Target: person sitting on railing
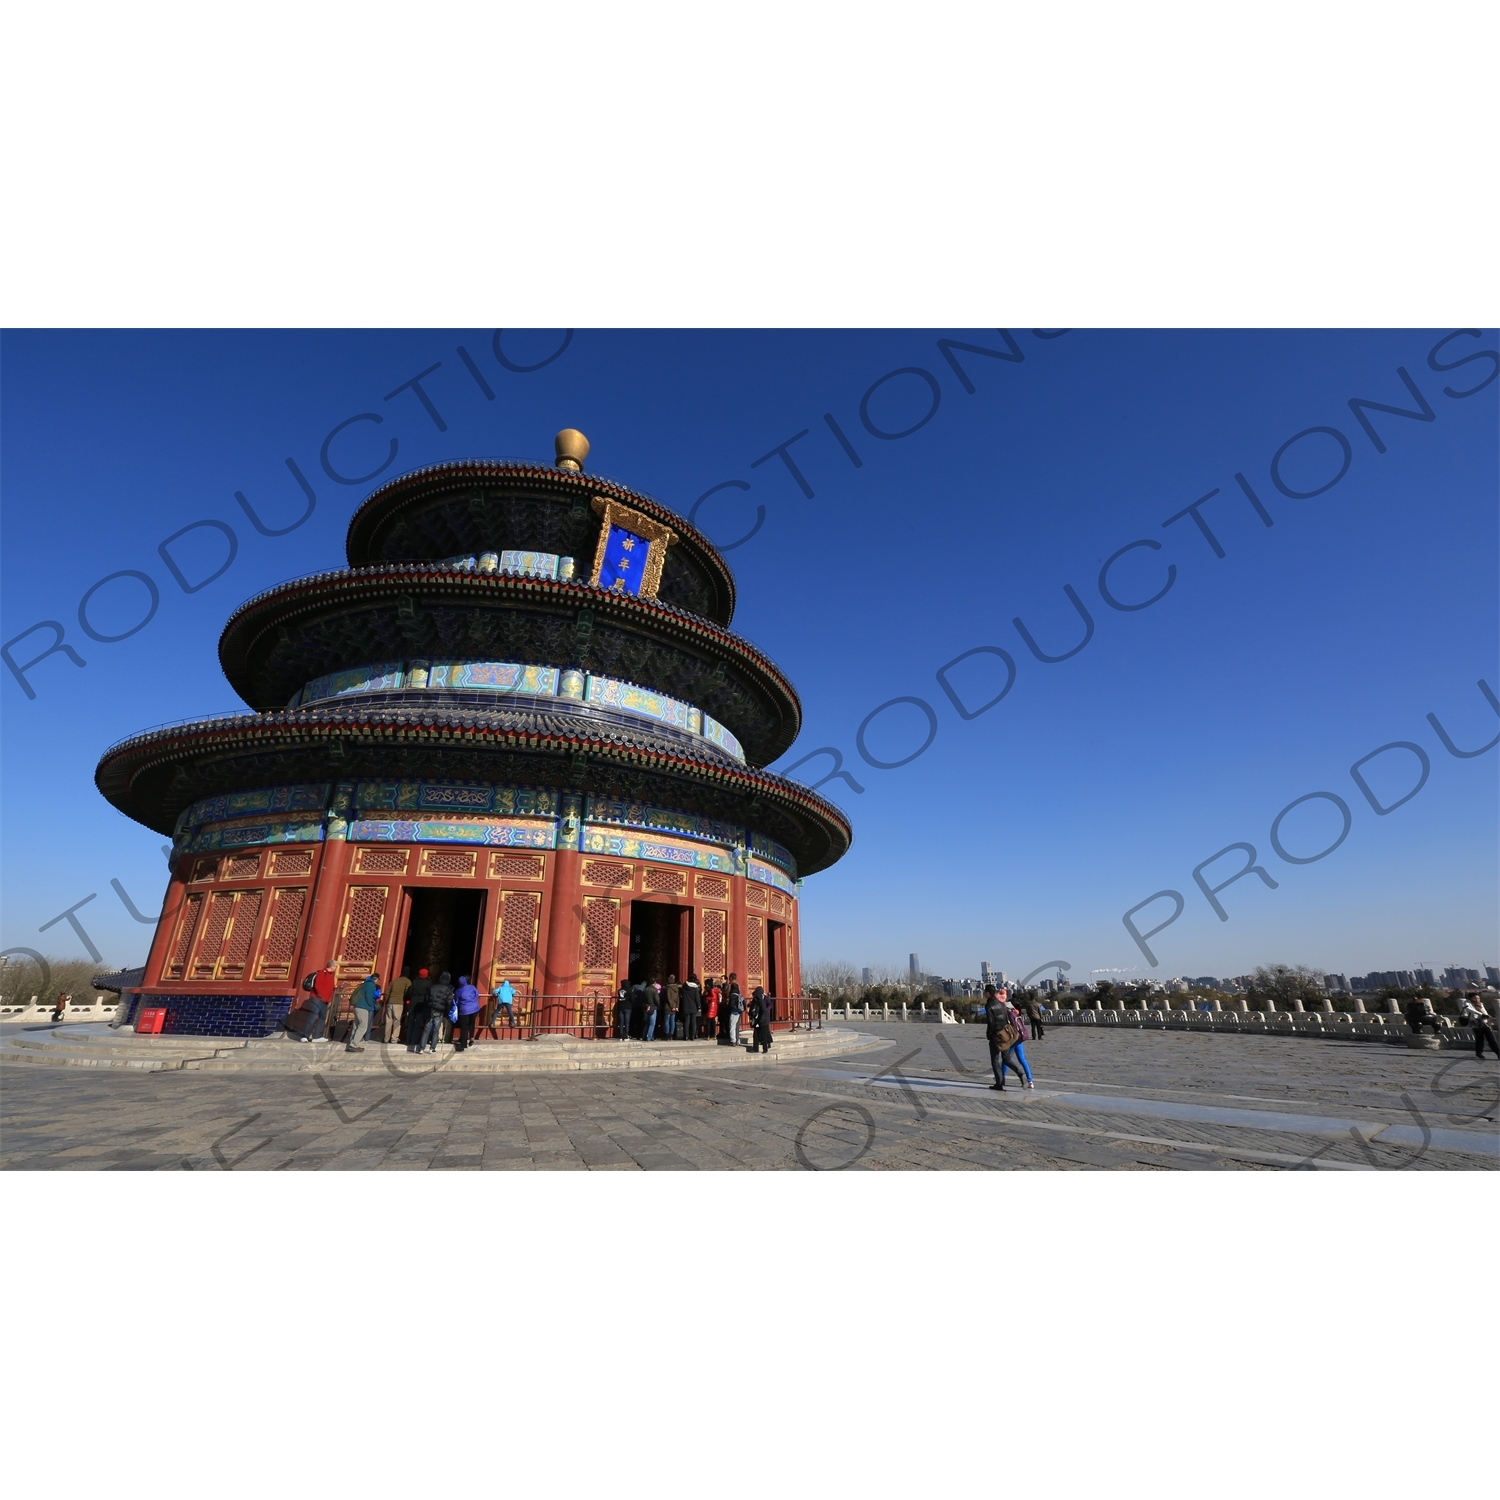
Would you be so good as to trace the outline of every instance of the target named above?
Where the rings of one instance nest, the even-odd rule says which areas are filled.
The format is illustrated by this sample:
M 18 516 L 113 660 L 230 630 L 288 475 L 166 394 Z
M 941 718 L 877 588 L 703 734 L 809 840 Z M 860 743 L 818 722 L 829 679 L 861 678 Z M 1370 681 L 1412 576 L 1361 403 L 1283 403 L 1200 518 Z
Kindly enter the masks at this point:
M 1406 1018 L 1413 1035 L 1419 1035 L 1424 1025 L 1430 1025 L 1434 1036 L 1440 1036 L 1441 1032 L 1437 1015 L 1433 1009 L 1429 1000 L 1425 998 L 1413 998 L 1406 1007 Z
M 495 993 L 495 1011 L 492 1026 L 499 1024 L 502 1012 L 505 1018 L 505 1024 L 511 1027 L 515 1026 L 514 1011 L 514 990 L 509 979 L 505 977 Z

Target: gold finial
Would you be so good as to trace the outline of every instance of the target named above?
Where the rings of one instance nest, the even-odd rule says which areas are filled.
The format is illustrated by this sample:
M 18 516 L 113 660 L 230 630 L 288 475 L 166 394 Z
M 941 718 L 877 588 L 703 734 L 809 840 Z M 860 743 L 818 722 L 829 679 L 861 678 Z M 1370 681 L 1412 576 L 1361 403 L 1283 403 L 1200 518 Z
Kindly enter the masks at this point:
M 590 450 L 590 445 L 584 434 L 576 429 L 568 428 L 557 433 L 555 440 L 556 463 L 557 467 L 580 472 Z

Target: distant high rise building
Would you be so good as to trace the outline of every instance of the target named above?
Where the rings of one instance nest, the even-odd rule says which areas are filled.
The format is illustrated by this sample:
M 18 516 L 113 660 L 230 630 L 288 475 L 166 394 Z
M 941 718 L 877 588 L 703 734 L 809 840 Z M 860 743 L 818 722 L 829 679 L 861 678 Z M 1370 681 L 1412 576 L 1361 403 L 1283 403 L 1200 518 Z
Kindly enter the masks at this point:
M 1482 981 L 1478 970 L 1455 966 L 1451 966 L 1444 970 L 1443 983 L 1447 988 L 1462 988 L 1469 985 L 1479 985 Z
M 909 962 L 908 969 L 910 982 L 915 985 L 920 985 L 922 977 L 919 957 L 917 953 L 913 952 L 909 954 Z
M 1415 980 L 1418 985 L 1432 985 L 1436 983 L 1434 971 L 1430 969 L 1419 968 L 1411 971 Z
M 1343 974 L 1327 973 L 1324 977 L 1325 988 L 1330 992 L 1343 993 L 1351 993 L 1348 979 Z
M 991 970 L 989 962 L 982 960 L 980 963 L 980 976 L 982 984 L 988 984 L 992 983 Z
M 862 970 L 862 984 L 867 987 L 871 986 L 873 982 L 871 967 L 864 967 Z
M 1500 989 L 1500 968 L 1493 966 L 1486 966 L 1485 971 L 1486 978 L 1489 984 Z

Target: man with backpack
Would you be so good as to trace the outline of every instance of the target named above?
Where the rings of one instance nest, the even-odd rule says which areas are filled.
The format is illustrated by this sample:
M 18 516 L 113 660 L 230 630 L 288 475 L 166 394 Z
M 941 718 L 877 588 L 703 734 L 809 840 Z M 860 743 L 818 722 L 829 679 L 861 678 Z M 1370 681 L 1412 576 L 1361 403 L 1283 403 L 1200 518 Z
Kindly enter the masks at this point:
M 308 1025 L 300 1040 L 306 1042 L 324 1039 L 328 1012 L 335 988 L 335 973 L 330 963 L 303 979 L 302 989 L 311 995 L 308 1005 L 309 1016 Z
M 449 971 L 443 971 L 438 981 L 431 985 L 428 997 L 426 1021 L 420 1036 L 417 1049 L 419 1053 L 427 1046 L 435 1054 L 439 1043 L 443 1038 L 443 1024 L 448 1019 L 450 1008 L 455 1005 L 455 993 Z

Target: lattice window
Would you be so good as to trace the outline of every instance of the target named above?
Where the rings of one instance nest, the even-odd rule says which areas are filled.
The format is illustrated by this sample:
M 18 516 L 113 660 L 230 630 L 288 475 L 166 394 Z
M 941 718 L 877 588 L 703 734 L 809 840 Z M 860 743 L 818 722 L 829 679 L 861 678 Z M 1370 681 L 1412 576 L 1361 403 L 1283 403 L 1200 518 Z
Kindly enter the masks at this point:
M 341 958 L 343 962 L 354 964 L 368 964 L 374 961 L 382 928 L 389 887 L 355 887 L 350 889 L 348 910 L 346 915 Z
M 205 893 L 196 892 L 186 895 L 176 942 L 161 976 L 166 979 L 177 979 L 185 976 L 187 959 L 202 911 Z
M 207 916 L 203 924 L 201 937 L 190 968 L 191 977 L 198 979 L 214 977 L 236 898 L 233 892 L 215 892 L 210 896 Z
M 762 909 L 768 906 L 767 892 L 764 887 L 753 884 L 747 884 L 745 894 L 747 906 Z
M 766 928 L 765 920 L 757 916 L 750 916 L 747 920 L 747 978 L 752 981 L 763 980 L 765 975 Z
M 256 889 L 239 892 L 229 935 L 225 943 L 223 957 L 219 966 L 219 977 L 226 979 L 237 979 L 242 977 L 257 927 L 264 896 L 263 890 Z
M 221 879 L 230 880 L 255 879 L 259 872 L 260 856 L 258 852 L 226 856 L 221 874 Z
M 277 876 L 292 877 L 311 874 L 313 861 L 313 851 L 306 849 L 281 850 L 274 854 L 272 873 Z
M 355 873 L 368 874 L 405 874 L 410 852 L 405 849 L 360 848 Z
M 490 879 L 508 878 L 540 881 L 544 874 L 544 861 L 541 855 L 507 854 L 493 854 L 490 859 L 489 874 Z
M 703 955 L 703 970 L 705 974 L 722 975 L 727 967 L 727 945 L 728 913 L 719 910 L 703 909 L 701 916 Z
M 769 894 L 771 911 L 778 917 L 785 915 L 786 898 L 781 892 L 772 890 Z
M 190 879 L 193 883 L 213 880 L 217 873 L 219 860 L 218 856 L 210 856 L 197 859 Z
M 290 978 L 291 959 L 295 956 L 297 939 L 308 892 L 306 887 L 287 887 L 273 891 L 271 916 L 269 920 L 264 954 L 258 968 L 258 977 L 266 979 Z
M 683 872 L 668 868 L 650 867 L 645 870 L 643 885 L 645 891 L 653 893 L 664 893 L 678 895 L 685 894 L 687 887 L 687 877 Z
M 601 861 L 590 861 L 583 866 L 583 881 L 588 884 L 606 886 L 628 886 L 632 879 L 632 867 L 628 865 L 614 864 Z
M 587 970 L 614 969 L 616 957 L 619 902 L 605 898 L 586 898 L 583 903 L 583 968 Z
M 729 900 L 729 883 L 727 879 L 718 875 L 701 874 L 697 877 L 696 888 L 697 896 L 701 899 L 720 901 Z
M 430 875 L 471 876 L 475 872 L 477 857 L 475 851 L 427 850 L 425 854 L 424 873 Z
M 541 901 L 540 894 L 529 892 L 511 892 L 504 895 L 497 953 L 497 963 L 507 967 L 516 966 L 529 968 L 534 959 Z

